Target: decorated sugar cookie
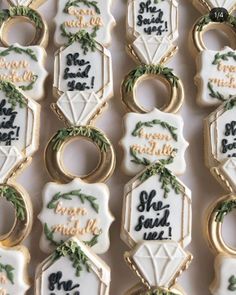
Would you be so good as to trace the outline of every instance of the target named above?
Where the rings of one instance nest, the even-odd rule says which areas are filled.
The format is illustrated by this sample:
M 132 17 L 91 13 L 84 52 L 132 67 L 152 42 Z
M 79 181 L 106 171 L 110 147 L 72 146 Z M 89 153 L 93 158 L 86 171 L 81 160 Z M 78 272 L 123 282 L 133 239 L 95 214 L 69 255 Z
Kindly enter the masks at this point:
M 46 55 L 45 50 L 41 47 L 37 46 L 33 46 L 23 47 L 18 44 L 14 44 L 8 48 L 0 47 L 0 80 L 7 81 L 11 82 L 19 88 L 29 97 L 35 100 L 39 100 L 43 98 L 44 94 L 44 83 L 47 76 L 47 73 L 44 67 L 44 63 Z
M 152 287 L 164 288 L 168 288 L 174 284 L 175 284 L 178 277 L 182 272 L 182 271 L 187 269 L 192 259 L 192 255 L 189 253 L 184 251 L 178 243 L 171 241 L 163 241 L 159 242 L 155 241 L 149 241 L 139 245 L 129 252 L 125 253 L 125 258 L 130 267 L 142 278 L 143 278 L 148 285 Z
M 206 164 L 209 168 L 218 166 L 227 159 L 236 157 L 236 122 L 235 118 L 236 114 L 236 98 L 231 98 L 230 100 L 224 103 L 217 109 L 208 116 L 205 120 L 204 126 L 205 144 L 205 158 Z
M 87 294 L 109 295 L 110 275 L 110 269 L 100 258 L 90 251 L 90 249 L 82 242 L 75 238 L 72 238 L 63 244 L 54 251 L 52 255 L 48 257 L 45 261 L 40 264 L 37 270 L 35 281 L 35 295 L 42 295 L 55 294 L 59 295 L 70 294 L 72 295 Z
M 235 51 L 228 47 L 227 47 L 220 51 L 206 50 L 200 53 L 197 59 L 197 70 L 198 74 L 196 76 L 195 81 L 198 88 L 198 95 L 197 97 L 198 103 L 204 106 L 213 106 L 218 105 L 227 100 L 233 95 L 235 94 L 236 88 L 236 51 Z
M 216 257 L 215 264 L 215 274 L 216 276 L 214 281 L 210 287 L 211 293 L 214 295 L 233 295 L 236 291 L 236 261 L 235 257 L 232 257 L 220 254 Z
M 108 207 L 109 193 L 107 186 L 104 184 L 87 184 L 79 179 L 75 179 L 70 184 L 64 184 L 48 183 L 45 187 L 43 193 L 43 209 L 39 216 L 39 218 L 42 223 L 44 230 L 40 244 L 41 249 L 45 252 L 51 253 L 53 249 L 58 246 L 64 241 L 73 236 L 77 236 L 82 241 L 91 246 L 93 251 L 100 254 L 106 252 L 108 249 L 110 244 L 109 235 L 109 229 L 113 219 Z
M 5 81 L 0 81 L 0 116 L 1 120 L 0 129 L 0 163 L 1 167 L 0 180 L 5 181 L 10 174 L 27 158 L 31 156 L 38 148 L 39 124 L 39 115 L 40 109 L 38 104 L 24 95 L 22 92 L 9 82 Z
M 111 57 L 110 52 L 101 45 L 95 41 L 88 44 L 82 42 L 73 42 L 70 46 L 62 47 L 56 54 L 54 72 L 54 93 L 56 97 L 60 97 L 63 93 L 77 91 L 75 92 L 80 92 L 84 91 L 88 93 L 94 93 L 95 99 L 99 99 L 102 103 L 113 95 L 113 85 L 112 76 Z M 83 35 L 83 39 L 89 36 Z
M 156 162 L 149 166 L 134 178 L 125 186 L 124 193 L 123 212 L 121 233 L 121 237 L 126 244 L 132 248 L 138 243 L 151 240 L 155 241 L 166 240 L 170 240 L 178 242 L 182 247 L 186 247 L 191 242 L 191 193 L 189 189 L 168 170 L 162 162 Z
M 102 0 L 94 1 L 88 0 L 84 1 L 76 0 L 77 1 L 63 0 L 59 0 L 58 3 L 57 14 L 55 18 L 56 28 L 54 41 L 55 40 L 56 45 L 61 46 L 67 43 L 72 38 L 76 38 L 80 36 L 80 32 L 83 31 L 87 32 L 91 35 L 95 36 L 97 41 L 105 46 L 109 45 L 111 41 L 111 36 L 110 36 L 112 27 L 115 25 L 115 21 L 111 13 L 111 0 L 107 1 L 100 1 Z
M 29 263 L 30 257 L 28 250 L 24 246 L 19 246 L 11 248 L 6 248 L 1 246 L 0 249 L 0 294 L 6 295 L 9 294 L 25 295 L 30 286 L 29 283 L 28 276 L 26 270 L 27 264 Z
M 155 108 L 152 112 L 145 114 L 128 113 L 124 120 L 125 133 L 121 143 L 124 150 L 124 159 L 123 166 L 128 175 L 134 175 L 141 171 L 146 166 L 157 160 L 165 160 L 168 168 L 175 174 L 183 174 L 186 166 L 184 158 L 185 151 L 188 145 L 183 136 L 183 122 L 181 116 L 161 112 Z
M 133 40 L 140 36 L 156 36 L 161 39 L 165 37 L 172 41 L 176 40 L 178 38 L 178 34 L 177 11 L 178 5 L 177 1 L 173 0 L 167 1 L 169 0 L 154 1 L 156 0 L 129 0 L 128 3 L 127 26 L 127 36 L 129 40 Z

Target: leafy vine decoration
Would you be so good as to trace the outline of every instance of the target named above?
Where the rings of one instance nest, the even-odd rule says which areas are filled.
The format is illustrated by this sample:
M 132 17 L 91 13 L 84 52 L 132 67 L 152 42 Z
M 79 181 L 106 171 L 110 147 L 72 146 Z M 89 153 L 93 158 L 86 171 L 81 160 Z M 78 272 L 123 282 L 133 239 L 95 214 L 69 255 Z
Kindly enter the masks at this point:
M 5 186 L 1 187 L 0 188 L 0 197 L 2 197 L 4 198 L 14 206 L 16 213 L 17 218 L 18 218 L 22 221 L 24 221 L 26 218 L 26 209 L 24 201 L 15 189 L 11 187 Z
M 54 196 L 47 206 L 48 209 L 54 209 L 56 208 L 58 204 L 60 199 L 71 200 L 75 196 L 79 198 L 82 204 L 84 204 L 86 200 L 87 201 L 89 202 L 91 206 L 95 211 L 97 214 L 99 211 L 99 206 L 97 202 L 96 204 L 96 198 L 90 195 L 88 195 L 81 193 L 81 189 L 77 190 L 74 190 L 67 193 L 62 194 L 59 192 L 56 194 Z
M 11 83 L 10 82 L 1 80 L 0 83 L 0 91 L 3 91 L 8 99 L 8 101 L 11 105 L 13 109 L 17 106 L 17 104 L 22 108 L 26 106 L 26 101 L 22 93 L 18 91 L 16 87 Z
M 82 136 L 86 137 L 90 139 L 95 143 L 96 143 L 102 152 L 106 152 L 110 146 L 110 144 L 108 141 L 100 131 L 93 128 L 94 127 L 86 126 L 72 126 L 74 127 L 64 128 L 59 130 L 53 139 L 53 150 L 58 151 L 65 140 L 69 138 L 70 137 L 78 136 Z
M 4 265 L 5 264 L 0 263 L 0 272 L 4 272 L 3 271 L 6 273 L 7 279 L 12 283 L 10 284 L 14 284 L 14 275 L 13 270 L 14 272 L 14 267 L 12 267 L 12 266 L 8 264 Z
M 236 97 L 234 98 L 233 98 L 229 100 L 225 103 L 224 107 L 226 111 L 229 110 L 230 110 L 236 106 Z
M 76 7 L 80 7 L 80 4 L 82 4 L 88 7 L 89 8 L 94 8 L 94 9 L 97 14 L 101 14 L 101 12 L 98 6 L 98 2 L 96 1 L 80 0 L 69 0 L 66 4 L 64 10 L 65 13 L 68 13 L 69 12 L 69 8 L 73 6 Z
M 139 135 L 140 131 L 143 127 L 149 127 L 151 128 L 155 126 L 155 125 L 159 125 L 168 130 L 170 133 L 173 139 L 176 141 L 178 140 L 178 136 L 176 132 L 177 128 L 165 122 L 158 119 L 155 119 L 151 121 L 143 122 L 139 121 L 136 125 L 134 131 L 133 129 L 132 135 L 136 137 L 137 136 Z M 130 161 L 136 164 L 141 165 L 147 166 L 151 164 L 151 161 L 144 157 L 142 159 L 138 157 L 137 152 L 138 151 L 135 151 L 134 147 L 131 147 L 130 150 L 130 155 L 131 155 L 133 159 Z M 177 149 L 173 149 L 171 158 L 173 159 L 175 157 L 173 156 L 177 151 Z
M 167 165 L 173 163 L 173 157 L 170 157 L 166 160 L 161 160 L 155 163 L 144 171 L 144 173 L 140 175 L 139 180 L 142 182 L 146 181 L 146 180 L 155 175 L 159 175 L 160 176 L 159 180 L 162 184 L 161 188 L 163 189 L 164 193 L 164 198 L 167 198 L 170 191 L 172 189 L 174 190 L 176 194 L 179 194 L 183 188 L 183 187 L 178 181 L 176 177 L 172 174 L 170 170 L 165 167 Z
M 131 71 L 124 82 L 125 90 L 126 92 L 130 92 L 132 91 L 137 80 L 142 76 L 146 74 L 161 75 L 162 75 L 168 80 L 169 80 L 172 85 L 177 88 L 178 84 L 179 78 L 173 74 L 173 69 L 159 65 L 149 65 L 144 64 L 140 65 L 135 69 Z
M 235 209 L 236 209 L 236 200 L 229 200 L 231 201 L 226 201 L 220 204 L 216 210 L 216 216 L 215 220 L 216 222 L 220 222 L 222 223 L 224 219 L 224 217 Z
M 0 24 L 1 24 L 9 18 L 11 17 L 22 16 L 26 17 L 36 25 L 34 26 L 38 29 L 42 29 L 43 27 L 43 22 L 39 14 L 34 10 L 28 7 L 24 6 L 12 6 L 8 9 L 5 9 L 0 11 Z
M 232 51 L 228 51 L 228 52 L 221 54 L 219 52 L 217 53 L 216 54 L 212 63 L 214 65 L 219 65 L 221 61 L 221 60 L 226 61 L 228 61 L 230 57 L 231 58 L 235 61 L 236 61 L 236 53 Z M 208 82 L 207 86 L 210 92 L 209 95 L 213 98 L 215 98 L 223 102 L 227 100 L 228 98 L 225 98 L 219 91 L 215 91 L 211 82 Z M 229 95 L 229 98 L 231 98 L 232 96 L 233 95 Z
M 197 25 L 197 31 L 202 31 L 205 26 L 209 24 L 212 20 L 209 14 L 204 16 L 202 16 Z M 229 23 L 231 25 L 235 28 L 236 28 L 236 17 L 232 16 L 234 15 L 229 15 L 226 21 L 225 22 L 225 23 Z
M 13 45 L 10 46 L 6 49 L 0 52 L 0 56 L 4 56 L 3 57 L 10 55 L 8 54 L 13 51 L 14 53 L 21 54 L 25 53 L 27 55 L 35 61 L 38 61 L 38 59 L 35 53 L 32 49 L 28 48 L 23 48 L 17 47 Z
M 231 291 L 236 291 L 236 277 L 233 275 L 229 278 L 228 283 L 229 283 L 228 290 Z
M 71 240 L 70 240 L 61 245 L 57 248 L 52 256 L 52 262 L 56 261 L 57 260 L 62 257 L 69 257 L 70 261 L 71 261 L 74 268 L 75 268 L 77 278 L 78 277 L 80 277 L 81 271 L 85 268 L 87 272 L 90 272 L 91 266 L 88 258 L 75 241 Z

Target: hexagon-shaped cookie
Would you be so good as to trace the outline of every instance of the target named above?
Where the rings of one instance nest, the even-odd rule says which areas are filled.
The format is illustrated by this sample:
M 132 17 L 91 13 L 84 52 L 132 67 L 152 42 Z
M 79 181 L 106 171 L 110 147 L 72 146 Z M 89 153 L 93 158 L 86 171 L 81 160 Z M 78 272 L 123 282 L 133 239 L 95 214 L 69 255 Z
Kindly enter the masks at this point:
M 128 246 L 132 248 L 138 243 L 149 240 L 172 240 L 179 243 L 182 247 L 186 247 L 191 242 L 191 193 L 189 189 L 160 162 L 156 162 L 145 169 L 128 183 L 124 189 L 123 211 L 122 218 L 121 238 Z
M 58 295 L 61 295 L 73 290 L 73 294 L 88 294 L 109 295 L 110 276 L 110 269 L 99 257 L 92 253 L 88 247 L 85 244 L 74 237 L 69 240 L 56 249 L 54 253 L 38 266 L 35 281 L 35 295 L 45 295 L 53 292 Z

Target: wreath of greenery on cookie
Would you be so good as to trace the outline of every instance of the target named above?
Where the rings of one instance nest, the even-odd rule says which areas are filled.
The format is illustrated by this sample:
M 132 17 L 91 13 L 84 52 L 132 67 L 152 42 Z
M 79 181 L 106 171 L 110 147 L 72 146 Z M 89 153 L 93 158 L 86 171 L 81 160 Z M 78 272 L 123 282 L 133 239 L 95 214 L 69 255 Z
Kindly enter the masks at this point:
M 4 81 L 0 81 L 0 91 L 4 92 L 6 96 L 8 99 L 8 103 L 10 103 L 13 109 L 18 105 L 22 108 L 26 106 L 27 104 L 27 103 L 22 93 L 18 91 L 14 84 L 10 83 L 12 82 Z
M 223 223 L 224 219 L 224 217 L 235 209 L 236 209 L 236 200 L 232 200 L 228 201 L 225 201 L 220 204 L 216 210 L 216 216 L 215 221 Z
M 12 266 L 8 264 L 4 265 L 5 264 L 0 263 L 0 272 L 3 272 L 3 270 L 6 274 L 8 280 L 14 285 L 14 275 L 13 270 L 14 272 L 14 267 L 12 267 Z
M 99 29 L 98 25 L 93 28 L 91 33 L 88 33 L 86 30 L 82 29 L 80 30 L 76 33 L 72 33 L 67 30 L 65 24 L 62 24 L 60 28 L 61 28 L 61 35 L 64 37 L 68 38 L 68 46 L 75 42 L 79 42 L 80 43 L 83 50 L 84 54 L 86 54 L 90 51 L 95 51 L 96 47 L 96 43 L 95 39 L 97 35 L 97 32 Z M 96 1 L 80 0 L 69 0 L 66 4 L 64 8 L 64 12 L 67 13 L 69 12 L 69 8 L 73 6 L 78 7 L 80 7 L 81 4 L 88 7 L 89 8 L 93 8 L 97 14 L 101 14 L 101 12 L 98 6 L 98 2 Z
M 125 90 L 126 92 L 130 92 L 132 91 L 137 80 L 142 76 L 146 74 L 158 75 L 162 75 L 163 76 L 170 82 L 172 86 L 177 88 L 178 84 L 179 78 L 173 74 L 173 69 L 159 65 L 150 65 L 142 64 L 137 67 L 129 73 L 124 82 Z
M 24 6 L 12 6 L 8 9 L 4 9 L 0 11 L 0 25 L 9 18 L 20 16 L 26 17 L 32 22 L 35 24 L 36 29 L 42 29 L 43 27 L 43 21 L 39 14 L 34 10 L 28 7 Z
M 66 139 L 70 137 L 79 136 L 87 137 L 88 138 L 92 140 L 92 142 L 96 143 L 102 152 L 106 152 L 110 146 L 110 144 L 108 141 L 100 131 L 88 126 L 72 126 L 74 127 L 64 128 L 59 130 L 54 138 L 53 138 L 52 142 L 54 143 L 53 148 L 53 150 L 58 151 L 61 146 Z
M 158 119 L 155 119 L 151 121 L 143 122 L 139 121 L 136 125 L 132 133 L 131 132 L 132 136 L 137 137 L 139 134 L 140 130 L 144 127 L 149 127 L 151 128 L 155 126 L 155 125 L 159 125 L 170 132 L 172 138 L 176 141 L 178 140 L 178 136 L 176 132 L 177 128 L 165 122 Z M 133 159 L 130 161 L 136 164 L 141 165 L 147 166 L 151 164 L 151 161 L 144 157 L 141 160 L 138 156 L 137 153 L 134 149 L 132 146 L 130 149 L 130 153 Z M 176 148 L 175 150 L 174 148 L 173 152 L 177 152 Z
M 204 16 L 202 16 L 197 24 L 197 31 L 202 31 L 205 26 L 209 24 L 212 20 L 210 16 L 210 14 Z M 227 19 L 228 20 L 222 23 L 228 23 L 234 27 L 235 29 L 236 27 L 236 17 L 232 16 L 234 15 L 229 15 Z
M 83 194 L 80 189 L 78 190 L 74 190 L 67 193 L 62 194 L 59 192 L 54 195 L 51 201 L 47 204 L 47 208 L 50 209 L 55 209 L 58 205 L 58 204 L 61 199 L 68 200 L 72 200 L 72 198 L 77 197 L 81 202 L 83 204 L 86 202 L 88 202 L 92 208 L 96 213 L 99 213 L 99 204 L 95 201 L 97 200 L 94 196 Z M 54 238 L 54 230 L 50 230 L 50 229 L 47 223 L 45 223 L 44 226 L 44 232 L 46 237 L 52 244 L 56 246 L 60 246 L 64 241 L 57 242 Z M 98 235 L 94 235 L 90 241 L 84 241 L 84 243 L 91 247 L 93 247 L 98 241 Z
M 0 197 L 4 198 L 14 206 L 16 212 L 16 216 L 19 220 L 24 221 L 26 218 L 26 209 L 24 201 L 19 194 L 14 188 L 7 186 L 3 186 L 1 187 L 0 188 Z
M 73 268 L 75 268 L 77 277 L 80 277 L 81 271 L 85 268 L 87 272 L 90 272 L 91 266 L 88 258 L 75 241 L 68 241 L 59 246 L 52 255 L 52 262 L 56 261 L 62 257 L 67 257 L 71 260 Z
M 232 51 L 231 51 L 221 54 L 219 52 L 215 55 L 214 60 L 212 63 L 214 65 L 219 65 L 222 60 L 224 61 L 228 61 L 230 57 L 231 58 L 235 61 L 236 61 L 236 53 Z M 210 96 L 213 98 L 215 98 L 221 101 L 226 101 L 228 98 L 225 98 L 219 91 L 215 91 L 211 82 L 208 82 L 207 86 L 210 92 Z M 233 96 L 231 95 L 229 95 L 229 99 L 231 97 Z

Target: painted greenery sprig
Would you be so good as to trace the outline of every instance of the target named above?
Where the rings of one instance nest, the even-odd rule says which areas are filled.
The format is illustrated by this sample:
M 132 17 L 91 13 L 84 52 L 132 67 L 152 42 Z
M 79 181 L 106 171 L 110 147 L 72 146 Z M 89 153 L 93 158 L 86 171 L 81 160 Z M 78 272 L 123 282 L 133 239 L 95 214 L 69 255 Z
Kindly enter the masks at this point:
M 13 51 L 14 52 L 18 54 L 22 54 L 24 53 L 29 56 L 35 61 L 38 61 L 38 59 L 35 53 L 32 49 L 28 48 L 23 48 L 17 47 L 13 45 L 10 46 L 6 49 L 0 52 L 0 56 L 4 56 L 3 57 L 10 55 L 8 54 Z
M 236 200 L 229 200 L 231 201 L 226 201 L 220 204 L 220 205 L 216 210 L 217 214 L 216 215 L 215 221 L 217 222 L 221 222 L 222 223 L 224 219 L 225 216 L 235 209 L 236 209 Z
M 14 267 L 12 267 L 12 266 L 8 264 L 4 265 L 5 264 L 0 263 L 0 272 L 3 272 L 3 270 L 6 274 L 8 280 L 13 284 L 14 284 L 14 275 L 13 270 L 14 272 Z
M 50 230 L 50 229 L 47 223 L 45 223 L 44 226 L 44 233 L 47 240 L 51 242 L 51 244 L 57 247 L 62 245 L 64 242 L 63 240 L 59 241 L 59 242 L 55 240 L 54 236 L 55 232 L 54 230 Z M 90 239 L 92 240 L 87 241 L 83 241 L 87 246 L 91 247 L 95 246 L 98 242 L 98 239 L 99 235 L 95 235 Z
M 178 87 L 178 82 L 179 78 L 173 74 L 173 69 L 168 68 L 160 65 L 148 65 L 142 64 L 132 71 L 130 72 L 125 81 L 125 91 L 128 92 L 132 91 L 136 81 L 142 76 L 146 74 L 161 75 L 165 76 L 166 79 L 170 81 L 170 82 L 174 87 Z
M 230 110 L 236 106 L 236 97 L 234 98 L 233 98 L 229 100 L 225 103 L 224 107 L 226 111 L 229 110 Z
M 72 126 L 74 127 L 64 128 L 58 131 L 56 135 L 53 139 L 53 144 L 54 142 L 53 149 L 57 151 L 58 151 L 62 144 L 67 138 L 77 136 L 82 136 L 87 137 L 97 144 L 101 151 L 106 152 L 108 149 L 110 145 L 108 141 L 100 131 L 93 128 L 89 126 Z
M 136 125 L 134 131 L 132 133 L 133 136 L 138 136 L 140 131 L 143 127 L 150 127 L 150 128 L 156 125 L 159 125 L 165 129 L 167 129 L 170 133 L 173 139 L 176 141 L 178 140 L 178 136 L 176 132 L 177 128 L 169 124 L 164 121 L 162 121 L 158 119 L 154 119 L 154 120 L 146 122 L 143 122 L 139 121 Z
M 81 193 L 81 189 L 77 189 L 79 190 L 74 190 L 67 193 L 62 194 L 59 192 L 53 196 L 52 200 L 47 204 L 47 208 L 50 209 L 54 209 L 56 208 L 58 204 L 60 199 L 68 200 L 72 200 L 72 197 L 78 197 L 83 205 L 85 202 L 85 201 L 89 202 L 91 206 L 95 211 L 97 214 L 99 211 L 99 206 L 97 202 L 95 201 L 97 200 L 96 197 L 89 195 L 88 195 Z
M 16 190 L 11 187 L 3 186 L 4 187 L 0 187 L 0 197 L 2 197 L 4 198 L 14 206 L 16 213 L 17 218 L 18 218 L 22 221 L 24 221 L 26 217 L 26 209 L 25 204 L 23 200 L 20 196 Z
M 8 99 L 8 101 L 11 105 L 13 109 L 15 108 L 18 103 L 21 109 L 22 108 L 25 106 L 26 106 L 26 101 L 22 93 L 18 91 L 16 87 L 11 83 L 7 81 L 0 81 L 0 91 L 3 91 Z
M 204 16 L 200 19 L 200 20 L 197 25 L 197 29 L 198 31 L 202 31 L 204 27 L 212 21 L 212 20 L 209 14 Z M 227 22 L 233 26 L 235 29 L 236 25 L 236 17 L 232 16 L 234 15 L 229 15 L 226 21 L 224 22 Z
M 62 257 L 67 257 L 71 260 L 72 264 L 76 271 L 76 276 L 79 277 L 84 267 L 88 273 L 89 272 L 91 267 L 88 258 L 77 244 L 75 241 L 71 240 L 64 243 L 56 249 L 53 255 L 52 256 L 52 260 L 53 262 L 57 260 Z
M 77 7 L 81 7 L 80 6 L 82 3 L 83 5 L 88 7 L 89 8 L 93 8 L 97 14 L 101 14 L 101 12 L 98 6 L 98 2 L 96 1 L 80 0 L 69 0 L 66 4 L 64 10 L 65 13 L 68 13 L 69 12 L 69 8 L 73 6 Z
M 90 51 L 94 52 L 96 48 L 97 44 L 95 39 L 97 34 L 97 30 L 100 28 L 98 26 L 94 27 L 92 32 L 90 33 L 89 33 L 85 30 L 81 30 L 74 34 L 70 32 L 67 31 L 65 25 L 63 24 L 62 23 L 61 28 L 62 36 L 68 38 L 68 46 L 75 42 L 79 42 L 81 45 L 82 50 L 83 48 L 83 52 L 85 55 Z
M 213 88 L 213 86 L 211 82 L 208 82 L 207 86 L 210 92 L 209 95 L 213 98 L 215 98 L 223 102 L 227 99 L 218 91 L 215 91 Z
M 229 279 L 228 281 L 229 283 L 228 290 L 231 291 L 236 291 L 236 278 L 233 274 Z
M 236 53 L 234 51 L 230 51 L 222 54 L 219 53 L 221 52 L 216 53 L 214 60 L 212 63 L 213 65 L 217 65 L 219 64 L 221 60 L 226 61 L 230 60 L 229 59 L 229 58 L 233 58 L 235 62 L 236 60 Z
M 34 10 L 28 7 L 24 6 L 12 6 L 8 9 L 1 10 L 0 15 L 0 24 L 1 24 L 10 17 L 21 16 L 27 17 L 29 19 L 34 23 L 36 28 L 38 29 L 42 29 L 43 27 L 43 22 L 41 18 L 38 13 Z
M 145 171 L 139 178 L 140 181 L 143 182 L 155 175 L 159 175 L 159 181 L 162 183 L 161 188 L 163 189 L 164 193 L 164 198 L 167 198 L 170 191 L 172 189 L 174 190 L 176 194 L 179 194 L 183 188 L 181 184 L 178 182 L 176 177 L 172 174 L 170 170 L 165 167 L 167 165 L 173 163 L 173 157 L 169 157 L 169 158 L 165 160 L 163 159 L 155 163 L 150 167 L 145 170 Z

